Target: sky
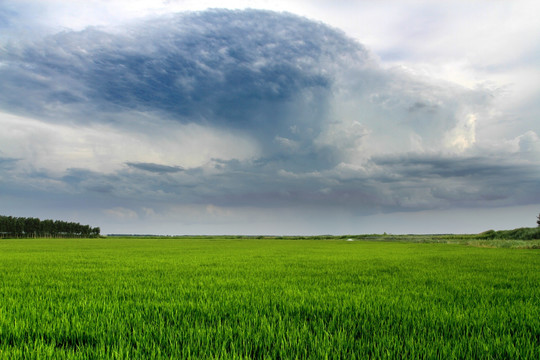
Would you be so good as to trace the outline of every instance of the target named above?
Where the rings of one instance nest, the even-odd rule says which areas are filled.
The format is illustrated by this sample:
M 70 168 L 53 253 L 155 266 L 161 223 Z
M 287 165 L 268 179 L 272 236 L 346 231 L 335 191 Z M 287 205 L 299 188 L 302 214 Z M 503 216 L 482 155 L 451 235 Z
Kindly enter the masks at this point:
M 540 11 L 538 1 L 366 1 L 292 0 L 215 1 L 145 0 L 116 1 L 0 0 L 0 214 L 72 221 L 101 227 L 102 233 L 292 235 L 390 233 L 467 233 L 535 226 L 540 207 L 540 24 L 535 17 Z

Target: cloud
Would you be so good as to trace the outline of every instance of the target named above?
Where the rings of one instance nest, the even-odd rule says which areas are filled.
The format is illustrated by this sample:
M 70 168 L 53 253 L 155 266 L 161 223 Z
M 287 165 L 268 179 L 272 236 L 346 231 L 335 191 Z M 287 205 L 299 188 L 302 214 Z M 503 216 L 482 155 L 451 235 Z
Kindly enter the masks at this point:
M 538 135 L 534 131 L 530 130 L 525 133 L 526 134 L 521 135 L 516 138 L 520 151 L 526 153 L 533 153 L 535 154 L 539 152 L 540 148 L 540 139 Z
M 0 8 L 0 28 L 9 28 L 12 22 L 11 20 L 15 15 L 16 17 L 16 12 L 7 8 Z
M 104 213 L 109 216 L 111 216 L 120 220 L 125 220 L 136 219 L 138 218 L 138 214 L 134 211 L 130 209 L 120 207 L 117 207 L 113 208 L 104 210 Z
M 16 163 L 19 159 L 10 158 L 0 157 L 0 168 L 13 168 L 16 164 Z
M 125 164 L 130 167 L 150 172 L 163 174 L 166 173 L 173 173 L 181 171 L 185 170 L 181 167 L 177 166 L 170 166 L 158 164 L 150 163 L 131 163 L 129 162 Z
M 70 168 L 82 168 L 103 173 L 111 173 L 124 167 L 126 162 L 157 163 L 174 167 L 178 162 L 184 168 L 200 166 L 217 155 L 226 160 L 233 158 L 240 159 L 250 158 L 257 155 L 259 151 L 257 145 L 249 139 L 243 138 L 230 132 L 217 129 L 211 129 L 195 124 L 181 124 L 163 120 L 151 114 L 128 112 L 118 115 L 117 120 L 130 119 L 128 126 L 116 126 L 104 123 L 75 124 L 50 122 L 0 112 L 0 123 L 3 130 L 0 134 L 0 148 L 7 157 L 19 158 L 18 168 L 27 172 L 44 171 L 59 177 Z
M 41 43 L 8 46 L 7 66 L 3 70 L 3 92 L 8 89 L 28 91 L 27 85 L 34 85 L 36 98 L 32 103 L 17 101 L 15 96 L 4 100 L 4 104 L 17 105 L 27 111 L 46 111 L 51 104 L 67 105 L 84 104 L 91 106 L 97 103 L 112 110 L 139 109 L 163 110 L 179 120 L 186 118 L 205 119 L 210 122 L 230 126 L 251 127 L 265 123 L 262 118 L 257 122 L 251 117 L 266 105 L 276 105 L 278 110 L 283 100 L 302 100 L 303 90 L 313 95 L 328 88 L 330 79 L 317 66 L 322 58 L 332 59 L 334 53 L 341 53 L 340 48 L 354 46 L 358 52 L 362 48 L 349 42 L 339 32 L 291 15 L 280 15 L 268 12 L 210 11 L 172 16 L 133 25 L 120 34 L 92 28 L 77 32 L 65 32 L 45 38 Z M 278 116 L 265 120 L 275 126 L 282 120 Z
M 535 166 L 528 161 L 515 154 L 511 156 L 488 157 L 464 156 L 446 156 L 439 154 L 422 155 L 418 154 L 407 154 L 403 155 L 373 158 L 374 163 L 384 171 L 380 180 L 396 184 L 392 188 L 399 192 L 397 198 L 402 198 L 405 193 L 421 189 L 429 191 L 424 195 L 426 204 L 433 206 L 485 206 L 489 207 L 505 205 L 537 203 L 540 199 L 537 195 L 540 188 L 536 180 L 540 174 Z M 518 178 L 519 186 L 515 185 Z
M 489 126 L 506 115 L 492 112 L 498 93 L 485 88 L 471 88 L 420 76 L 403 68 L 385 68 L 364 47 L 337 29 L 284 12 L 213 10 L 152 17 L 131 22 L 121 27 L 91 27 L 2 44 L 0 75 L 0 143 L 3 189 L 14 194 L 31 188 L 37 202 L 56 196 L 74 204 L 83 204 L 99 213 L 127 221 L 154 220 L 177 208 L 179 214 L 196 211 L 190 218 L 239 220 L 254 212 L 267 215 L 271 211 L 296 210 L 321 214 L 331 211 L 353 217 L 381 212 L 412 211 L 458 207 L 526 205 L 538 201 L 538 165 L 539 139 L 533 128 L 508 137 L 496 134 Z
M 411 131 L 427 139 L 435 131 L 442 133 L 457 124 L 456 113 L 478 106 L 480 94 L 458 88 L 422 82 L 396 70 L 390 74 L 376 66 L 365 49 L 336 30 L 296 16 L 262 11 L 214 11 L 163 17 L 133 24 L 124 31 L 108 32 L 104 29 L 91 28 L 78 32 L 65 32 L 47 37 L 40 43 L 9 45 L 0 74 L 4 80 L 0 86 L 4 108 L 37 117 L 44 117 L 49 121 L 77 121 L 81 123 L 111 123 L 130 122 L 117 114 L 129 111 L 157 113 L 160 117 L 184 124 L 193 123 L 243 133 L 256 139 L 266 152 L 282 152 L 274 145 L 289 143 L 302 148 L 311 147 L 314 138 L 324 135 L 330 118 L 337 118 L 345 127 L 352 116 L 361 123 L 398 131 L 404 126 L 407 138 Z M 423 103 L 427 108 L 403 112 Z

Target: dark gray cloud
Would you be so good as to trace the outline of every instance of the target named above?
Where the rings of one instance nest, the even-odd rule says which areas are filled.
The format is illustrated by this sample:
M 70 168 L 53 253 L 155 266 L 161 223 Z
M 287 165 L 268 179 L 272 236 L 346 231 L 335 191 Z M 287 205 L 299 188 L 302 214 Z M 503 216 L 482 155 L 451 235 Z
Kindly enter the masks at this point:
M 177 166 L 170 166 L 158 164 L 150 163 L 133 163 L 129 162 L 125 164 L 130 167 L 145 171 L 156 173 L 164 174 L 165 173 L 174 173 L 179 172 L 185 170 L 181 167 Z
M 538 171 L 533 167 L 526 163 L 517 163 L 509 161 L 509 159 L 493 158 L 474 156 L 469 157 L 459 156 L 445 156 L 441 154 L 432 154 L 428 155 L 416 154 L 402 154 L 404 155 L 380 156 L 375 156 L 372 159 L 375 164 L 395 171 L 404 177 L 411 178 L 417 177 L 422 178 L 457 178 L 484 177 L 488 178 L 497 177 L 504 177 L 511 174 L 520 174 L 521 178 L 525 176 L 537 175 Z
M 517 159 L 407 154 L 409 155 L 377 157 L 370 160 L 370 172 L 347 174 L 337 168 L 326 170 L 322 172 L 288 172 L 278 168 L 274 162 L 262 163 L 257 160 L 253 162 L 216 160 L 204 167 L 187 169 L 183 171 L 178 168 L 149 163 L 129 164 L 129 168 L 144 170 L 137 173 L 127 170 L 118 171 L 113 176 L 71 168 L 68 175 L 58 179 L 66 184 L 61 191 L 83 192 L 88 191 L 108 193 L 119 199 L 130 199 L 130 203 L 140 206 L 152 206 L 160 203 L 211 204 L 224 207 L 256 206 L 260 208 L 285 208 L 293 206 L 321 208 L 342 208 L 353 213 L 366 215 L 376 212 L 408 211 L 462 206 L 469 207 L 479 206 L 488 207 L 536 203 L 540 201 L 539 169 Z M 165 174 L 169 175 L 156 177 L 146 173 Z M 49 178 L 44 174 L 35 174 L 43 178 Z
M 532 204 L 540 202 L 540 169 L 528 161 L 521 160 L 518 155 L 504 157 L 468 156 L 447 156 L 440 154 L 425 155 L 419 154 L 408 154 L 396 156 L 374 157 L 373 162 L 384 170 L 379 179 L 384 182 L 393 183 L 393 187 L 400 196 L 400 191 L 412 193 L 418 189 L 429 189 L 428 201 L 434 206 L 484 206 L 511 205 L 516 203 L 525 204 Z
M 7 169 L 15 167 L 16 164 L 19 159 L 12 158 L 0 157 L 0 169 L 3 169 L 1 168 Z
M 368 54 L 361 46 L 345 37 L 341 32 L 296 16 L 262 11 L 215 11 L 181 14 L 135 24 L 120 33 L 111 33 L 93 27 L 80 32 L 64 32 L 33 43 L 8 44 L 1 59 L 5 65 L 0 68 L 2 100 L 1 107 L 58 119 L 58 106 L 69 112 L 70 122 L 75 112 L 81 121 L 89 121 L 88 112 L 137 110 L 144 111 L 160 111 L 177 121 L 206 123 L 211 125 L 237 129 L 255 134 L 261 139 L 277 134 L 298 138 L 308 130 L 312 135 L 318 133 L 327 111 L 326 106 L 334 78 L 329 67 L 345 54 L 351 61 L 364 62 Z M 97 113 L 91 121 L 102 119 Z M 297 129 L 292 134 L 290 128 L 293 124 Z M 20 99 L 20 93 L 30 95 Z M 51 114 L 51 104 L 57 105 Z

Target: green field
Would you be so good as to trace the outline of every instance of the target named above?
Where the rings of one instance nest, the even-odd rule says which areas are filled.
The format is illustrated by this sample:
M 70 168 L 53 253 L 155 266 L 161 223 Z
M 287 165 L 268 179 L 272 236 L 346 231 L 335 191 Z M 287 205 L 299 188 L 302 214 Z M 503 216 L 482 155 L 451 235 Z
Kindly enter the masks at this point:
M 260 359 L 309 358 L 355 359 L 376 358 L 427 358 L 540 359 L 540 251 L 530 249 L 485 248 L 448 244 L 373 241 L 317 240 L 200 238 L 188 239 L 112 238 L 108 239 L 78 239 L 0 240 L 0 358 L 42 359 L 53 358 L 95 359 L 100 358 L 136 359 L 169 358 L 256 358 Z

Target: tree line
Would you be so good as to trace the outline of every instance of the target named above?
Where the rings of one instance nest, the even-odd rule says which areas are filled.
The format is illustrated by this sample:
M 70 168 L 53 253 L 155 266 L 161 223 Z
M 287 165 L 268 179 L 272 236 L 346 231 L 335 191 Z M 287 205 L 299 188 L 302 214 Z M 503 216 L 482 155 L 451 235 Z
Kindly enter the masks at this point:
M 32 218 L 5 216 L 0 215 L 0 238 L 56 238 L 87 237 L 96 237 L 100 236 L 100 228 L 87 225 L 82 225 L 75 222 L 69 222 L 58 220 L 41 220 L 38 218 Z

